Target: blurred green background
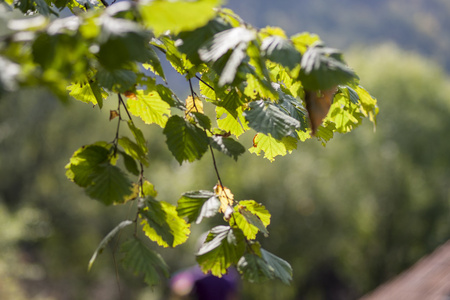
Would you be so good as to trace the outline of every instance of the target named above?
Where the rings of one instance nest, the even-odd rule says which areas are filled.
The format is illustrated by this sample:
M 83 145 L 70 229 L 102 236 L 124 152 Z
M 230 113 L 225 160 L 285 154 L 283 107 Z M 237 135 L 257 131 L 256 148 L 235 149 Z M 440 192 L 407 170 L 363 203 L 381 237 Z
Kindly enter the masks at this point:
M 338 135 L 324 147 L 316 140 L 307 141 L 291 154 L 272 163 L 246 152 L 237 163 L 227 157 L 219 156 L 218 166 L 225 185 L 231 189 L 238 200 L 253 199 L 264 204 L 272 214 L 269 238 L 260 238 L 264 248 L 289 261 L 294 269 L 294 280 L 289 287 L 275 281 L 261 285 L 242 282 L 241 299 L 356 299 L 397 274 L 450 238 L 450 58 L 450 3 L 445 0 L 358 1 L 354 0 L 278 1 L 232 0 L 227 4 L 250 23 L 260 27 L 268 25 L 281 26 L 290 34 L 305 31 L 317 33 L 330 46 L 342 49 L 348 62 L 362 78 L 362 83 L 379 101 L 380 112 L 376 129 L 368 122 L 350 134 Z M 114 139 L 115 123 L 108 121 L 110 107 L 115 107 L 117 101 L 111 100 L 102 111 L 75 100 L 65 106 L 44 91 L 26 90 L 0 100 L 0 299 L 63 299 L 167 299 L 167 284 L 152 288 L 146 287 L 141 280 L 121 268 L 115 242 L 111 243 L 88 274 L 87 264 L 98 243 L 118 222 L 132 215 L 134 211 L 121 207 L 106 207 L 90 199 L 77 187 L 66 179 L 64 167 L 72 153 L 81 146 L 100 140 L 110 141 Z M 146 125 L 145 134 L 149 141 L 151 163 L 145 174 L 159 192 L 159 199 L 175 203 L 181 193 L 189 190 L 212 189 L 216 180 L 210 157 L 206 155 L 200 162 L 179 166 L 167 150 L 161 128 Z M 193 227 L 193 235 L 187 244 L 173 249 L 159 250 L 174 271 L 193 265 L 197 237 L 206 227 Z M 189 85 L 172 75 L 168 83 L 185 94 Z M 249 149 L 252 137 L 251 133 L 239 140 Z M 221 222 L 219 217 L 205 222 L 211 224 Z

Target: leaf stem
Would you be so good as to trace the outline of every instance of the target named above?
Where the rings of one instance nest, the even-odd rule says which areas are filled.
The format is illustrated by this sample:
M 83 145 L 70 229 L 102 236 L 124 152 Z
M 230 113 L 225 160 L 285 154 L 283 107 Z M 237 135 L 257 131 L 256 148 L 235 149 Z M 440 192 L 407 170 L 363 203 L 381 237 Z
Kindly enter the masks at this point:
M 105 0 L 100 0 L 101 3 L 106 7 L 110 6 L 109 5 Z
M 196 78 L 201 82 L 214 91 L 214 88 L 202 79 L 197 75 L 195 75 L 195 79 Z
M 128 117 L 131 121 L 132 122 L 133 122 L 132 118 L 126 106 L 120 93 L 118 95 L 120 103 L 121 103 L 125 110 L 128 116 Z

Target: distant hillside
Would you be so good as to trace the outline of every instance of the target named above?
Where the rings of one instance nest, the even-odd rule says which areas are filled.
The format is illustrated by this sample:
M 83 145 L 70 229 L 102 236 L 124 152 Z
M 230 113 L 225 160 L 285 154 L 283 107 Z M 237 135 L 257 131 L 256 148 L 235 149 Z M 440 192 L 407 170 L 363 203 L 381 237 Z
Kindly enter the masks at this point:
M 343 49 L 355 44 L 371 45 L 393 40 L 404 49 L 415 51 L 432 58 L 443 64 L 448 71 L 450 71 L 450 12 L 450 0 L 382 0 L 372 1 L 350 0 L 301 0 L 280 0 L 276 1 L 264 0 L 229 0 L 227 6 L 233 9 L 247 21 L 259 27 L 270 25 L 283 27 L 290 34 L 305 31 L 317 33 L 328 45 Z

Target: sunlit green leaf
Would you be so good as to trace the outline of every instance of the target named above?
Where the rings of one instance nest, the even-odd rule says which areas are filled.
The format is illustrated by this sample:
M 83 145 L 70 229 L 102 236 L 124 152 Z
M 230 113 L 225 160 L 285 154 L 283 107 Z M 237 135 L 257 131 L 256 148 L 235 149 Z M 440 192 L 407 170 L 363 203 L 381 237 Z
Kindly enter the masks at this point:
M 269 135 L 261 134 L 263 133 L 258 133 L 253 140 L 253 147 L 249 149 L 249 152 L 259 155 L 262 150 L 264 153 L 264 157 L 271 161 L 274 161 L 274 158 L 279 155 L 283 156 L 287 154 L 287 152 L 291 153 L 296 147 L 296 139 L 292 137 L 285 137 L 281 139 L 281 141 L 274 138 Z
M 210 191 L 201 190 L 197 191 L 184 193 L 178 201 L 177 211 L 180 217 L 187 217 L 190 224 L 195 221 L 198 225 L 204 217 L 208 218 L 214 216 L 218 211 L 220 206 L 220 202 L 216 196 L 214 192 Z
M 212 9 L 220 5 L 221 1 L 216 0 L 178 1 L 153 1 L 141 2 L 139 6 L 140 11 L 144 20 L 145 25 L 153 29 L 154 33 L 158 35 L 168 30 L 172 33 L 176 33 L 187 30 L 192 30 L 202 26 L 212 19 L 216 13 L 216 12 Z
M 343 133 L 351 131 L 355 127 L 359 125 L 362 121 L 363 114 L 360 111 L 358 105 L 353 103 L 350 98 L 350 94 L 347 92 L 338 92 L 334 97 L 334 101 L 330 108 L 328 119 L 334 122 L 335 124 L 336 131 Z
M 184 243 L 187 239 L 190 233 L 189 224 L 178 215 L 175 206 L 163 201 L 157 201 L 150 197 L 145 200 L 146 207 L 140 210 L 143 226 L 144 224 L 143 230 L 146 236 L 150 239 L 156 242 L 161 246 L 166 247 L 176 247 L 176 246 Z
M 297 50 L 302 54 L 304 54 L 307 50 L 307 49 L 315 44 L 320 43 L 320 39 L 318 35 L 309 33 L 310 32 L 305 32 L 294 35 L 290 38 L 294 45 Z
M 103 103 L 103 98 L 105 98 L 109 95 L 101 89 L 96 82 L 88 83 L 74 83 L 66 88 L 70 91 L 69 95 L 82 102 L 91 103 L 95 105 L 99 104 L 100 108 L 102 107 Z
M 251 240 L 256 238 L 256 234 L 260 231 L 266 236 L 269 234 L 266 228 L 270 223 L 270 214 L 263 205 L 257 203 L 253 200 L 244 200 L 239 202 L 239 204 L 235 206 L 234 210 L 235 210 L 234 216 L 230 219 L 231 225 L 235 225 L 240 228 L 246 237 Z
M 211 272 L 212 275 L 219 277 L 226 273 L 227 269 L 233 264 L 237 263 L 244 253 L 246 244 L 245 243 L 243 233 L 238 229 L 231 228 L 228 226 L 217 226 L 211 229 L 204 243 L 197 254 L 197 261 L 203 272 Z
M 156 91 L 152 91 L 136 90 L 136 98 L 128 98 L 127 102 L 127 106 L 130 113 L 141 118 L 145 123 L 150 124 L 154 123 L 162 127 L 164 127 L 170 115 L 170 108 L 169 104 L 161 99 L 159 95 Z
M 361 107 L 361 111 L 364 115 L 369 117 L 370 121 L 374 123 L 375 126 L 376 124 L 376 116 L 378 113 L 377 100 L 368 93 L 363 87 L 359 86 L 355 87 L 355 91 L 358 95 L 360 102 L 359 100 Z
M 122 262 L 125 268 L 130 269 L 135 274 L 144 274 L 144 280 L 147 284 L 152 285 L 159 283 L 159 271 L 166 277 L 169 277 L 169 268 L 161 256 L 157 253 L 151 250 L 146 246 L 137 238 L 132 238 L 121 245 L 121 252 L 125 254 Z
M 146 180 L 145 179 L 142 185 L 142 192 L 143 192 L 145 197 L 149 196 L 154 197 L 158 196 L 158 192 L 156 191 L 154 186 L 153 185 L 153 184 Z
M 333 138 L 334 134 L 334 132 L 336 128 L 334 123 L 329 121 L 325 121 L 321 126 L 319 126 L 317 131 L 315 135 L 319 140 L 321 140 L 323 146 L 325 146 L 327 142 Z
M 209 142 L 206 133 L 202 130 L 189 122 L 186 122 L 181 116 L 172 116 L 168 121 L 163 132 L 167 138 L 166 142 L 173 155 L 180 164 L 184 161 L 188 161 L 191 162 L 197 159 L 200 159 L 207 150 Z
M 96 259 L 98 255 L 102 253 L 104 249 L 107 245 L 114 237 L 120 230 L 129 225 L 133 224 L 133 221 L 127 220 L 125 220 L 120 223 L 104 237 L 93 254 L 89 262 L 88 266 L 88 270 L 90 270 Z
M 229 132 L 237 137 L 244 133 L 245 131 L 249 129 L 247 122 L 243 114 L 242 108 L 238 108 L 236 111 L 236 116 L 229 112 L 223 107 L 216 107 L 217 122 L 220 129 L 224 130 L 225 132 Z

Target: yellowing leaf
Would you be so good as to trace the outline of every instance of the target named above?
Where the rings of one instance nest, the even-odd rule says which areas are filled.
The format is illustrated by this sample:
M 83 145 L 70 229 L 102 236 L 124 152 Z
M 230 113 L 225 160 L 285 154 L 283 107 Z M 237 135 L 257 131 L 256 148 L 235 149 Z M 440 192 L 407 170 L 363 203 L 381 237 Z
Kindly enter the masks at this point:
M 234 196 L 231 192 L 227 187 L 224 187 L 218 183 L 214 188 L 215 193 L 218 197 L 220 201 L 221 205 L 219 209 L 219 212 L 225 213 L 226 209 L 227 211 L 228 206 L 232 206 L 234 201 Z
M 164 127 L 170 115 L 170 105 L 161 99 L 159 95 L 156 91 L 149 91 L 137 90 L 135 94 L 136 98 L 132 97 L 127 99 L 127 107 L 130 113 L 141 118 L 145 123 L 150 124 L 154 123 L 160 126 L 160 127 Z
M 192 98 L 192 96 L 188 96 L 188 97 L 186 100 L 186 113 L 185 111 L 186 116 L 190 113 L 198 112 L 199 113 L 203 113 L 203 104 L 201 100 L 198 97 Z

